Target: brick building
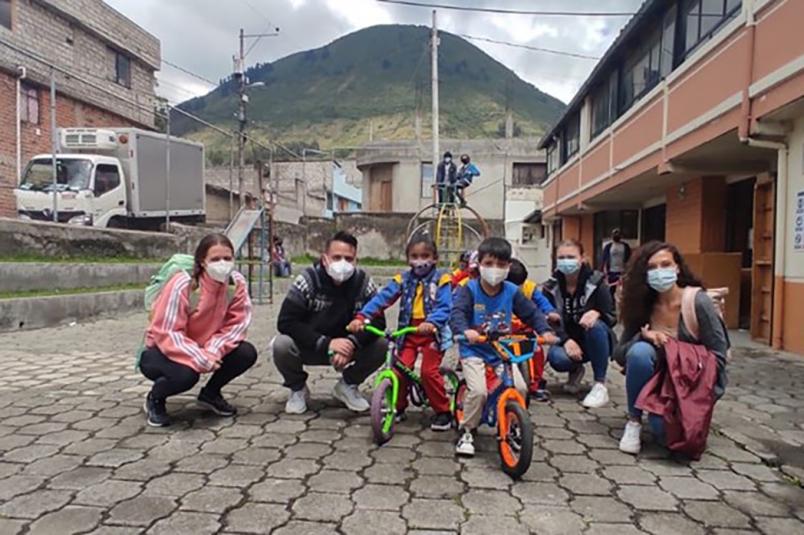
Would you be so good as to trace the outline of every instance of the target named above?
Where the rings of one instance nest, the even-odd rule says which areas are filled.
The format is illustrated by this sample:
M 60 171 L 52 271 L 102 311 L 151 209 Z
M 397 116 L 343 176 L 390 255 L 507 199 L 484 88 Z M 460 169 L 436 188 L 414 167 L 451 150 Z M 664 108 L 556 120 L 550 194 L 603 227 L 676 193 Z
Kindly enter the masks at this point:
M 51 75 L 55 78 L 57 127 L 82 126 L 134 126 L 153 129 L 154 125 L 155 72 L 160 67 L 160 46 L 159 41 L 100 0 L 0 0 L 0 216 L 16 215 L 13 190 L 19 182 L 18 172 L 33 154 L 51 152 L 50 85 Z
M 557 237 L 580 239 L 594 257 L 614 226 L 635 244 L 656 238 L 675 243 L 708 287 L 729 286 L 726 318 L 729 326 L 748 328 L 755 339 L 804 355 L 804 331 L 799 327 L 804 308 L 804 43 L 800 28 L 804 15 L 804 0 L 647 0 L 628 23 L 540 145 L 548 151 L 548 178 L 545 183 L 544 213 Z

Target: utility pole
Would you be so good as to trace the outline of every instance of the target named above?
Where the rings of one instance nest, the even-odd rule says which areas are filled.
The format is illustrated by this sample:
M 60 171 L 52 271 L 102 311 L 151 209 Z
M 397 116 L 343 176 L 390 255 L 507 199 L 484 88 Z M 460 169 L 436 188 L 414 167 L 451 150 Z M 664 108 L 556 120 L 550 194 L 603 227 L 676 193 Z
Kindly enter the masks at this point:
M 432 128 L 433 150 L 433 158 L 432 162 L 434 173 L 439 161 L 439 109 L 438 64 L 438 47 L 439 43 L 437 25 L 437 12 L 433 9 L 432 18 L 431 55 L 432 100 Z
M 57 166 L 58 138 L 56 114 L 57 107 L 56 98 L 56 91 L 55 72 L 51 67 L 50 78 L 50 108 L 51 130 L 52 159 L 53 203 L 53 222 L 58 222 L 58 189 Z
M 244 29 L 241 28 L 239 34 L 239 54 L 235 57 L 234 64 L 235 62 L 234 76 L 238 83 L 238 93 L 239 99 L 238 112 L 237 116 L 239 125 L 238 134 L 238 144 L 237 148 L 238 156 L 238 176 L 239 202 L 241 208 L 245 206 L 245 201 L 244 180 L 246 129 L 247 123 L 246 108 L 248 101 L 248 96 L 246 92 L 248 85 L 246 74 L 245 62 L 247 53 L 245 50 L 245 39 L 257 39 L 257 41 L 264 37 L 272 37 L 278 35 L 279 29 L 277 26 L 272 33 L 250 34 L 245 34 Z M 256 45 L 256 41 L 249 51 Z
M 239 55 L 236 63 L 235 76 L 239 78 L 239 100 L 238 121 L 239 125 L 238 136 L 238 179 L 239 205 L 241 209 L 245 206 L 244 179 L 245 155 L 246 105 L 247 101 L 245 68 L 244 31 L 241 27 L 239 35 Z

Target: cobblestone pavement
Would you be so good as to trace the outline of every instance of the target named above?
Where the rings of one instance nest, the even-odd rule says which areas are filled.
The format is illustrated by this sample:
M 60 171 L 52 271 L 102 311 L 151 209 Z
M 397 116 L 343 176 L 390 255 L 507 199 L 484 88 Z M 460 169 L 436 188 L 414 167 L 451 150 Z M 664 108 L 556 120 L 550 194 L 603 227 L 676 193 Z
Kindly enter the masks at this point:
M 225 391 L 242 412 L 235 420 L 214 418 L 195 408 L 190 394 L 168 402 L 176 424 L 165 430 L 145 427 L 141 407 L 148 383 L 134 372 L 132 350 L 141 341 L 144 314 L 90 324 L 0 336 L 0 534 L 31 533 L 164 533 L 168 534 L 239 533 L 480 533 L 657 533 L 804 533 L 804 491 L 796 484 L 803 478 L 800 453 L 804 437 L 804 360 L 755 349 L 737 350 L 727 397 L 717 406 L 709 450 L 700 462 L 689 463 L 671 459 L 656 446 L 648 446 L 638 460 L 615 449 L 625 416 L 621 374 L 611 372 L 612 405 L 592 412 L 557 391 L 552 402 L 531 407 L 537 433 L 533 465 L 522 481 L 514 483 L 499 471 L 493 436 L 481 436 L 477 458 L 460 462 L 453 457 L 452 433 L 433 434 L 417 414 L 401 426 L 391 443 L 379 449 L 371 444 L 368 418 L 351 414 L 329 399 L 335 376 L 326 371 L 314 374 L 312 411 L 298 418 L 281 414 L 286 395 L 267 359 Z M 259 307 L 250 340 L 265 349 L 274 324 L 272 307 Z

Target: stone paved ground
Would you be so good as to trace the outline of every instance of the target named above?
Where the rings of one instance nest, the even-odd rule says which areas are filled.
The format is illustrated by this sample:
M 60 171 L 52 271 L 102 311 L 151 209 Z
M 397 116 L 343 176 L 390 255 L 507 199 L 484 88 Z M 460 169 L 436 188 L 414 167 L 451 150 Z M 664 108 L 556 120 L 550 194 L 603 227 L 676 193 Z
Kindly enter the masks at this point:
M 425 419 L 413 416 L 386 447 L 373 447 L 367 418 L 354 416 L 329 400 L 333 374 L 319 372 L 312 384 L 314 410 L 299 418 L 281 415 L 285 395 L 273 366 L 265 361 L 227 390 L 242 412 L 235 421 L 210 417 L 193 407 L 191 395 L 172 400 L 168 406 L 178 422 L 167 431 L 144 427 L 141 406 L 148 385 L 133 370 L 132 348 L 138 345 L 145 316 L 136 315 L 84 325 L 0 336 L 0 534 L 31 533 L 175 534 L 232 533 L 498 533 L 685 533 L 804 533 L 804 491 L 796 485 L 803 478 L 801 452 L 804 441 L 804 360 L 755 349 L 738 349 L 733 365 L 731 389 L 717 408 L 709 451 L 699 463 L 671 460 L 657 447 L 648 447 L 638 460 L 617 451 L 617 440 L 625 419 L 621 375 L 612 373 L 613 405 L 600 411 L 587 412 L 575 400 L 556 393 L 553 403 L 531 407 L 537 433 L 534 463 L 522 481 L 514 483 L 499 471 L 493 437 L 481 437 L 479 455 L 470 461 L 455 461 L 450 434 L 434 434 L 425 428 Z M 263 349 L 273 331 L 272 307 L 260 307 L 250 339 Z

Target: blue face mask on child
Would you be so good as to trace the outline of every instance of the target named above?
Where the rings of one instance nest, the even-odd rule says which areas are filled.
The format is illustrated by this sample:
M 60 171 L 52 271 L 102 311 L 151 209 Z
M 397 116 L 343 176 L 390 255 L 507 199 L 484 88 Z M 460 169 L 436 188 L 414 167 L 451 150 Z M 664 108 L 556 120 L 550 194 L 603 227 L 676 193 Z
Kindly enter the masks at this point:
M 435 264 L 432 260 L 415 260 L 410 262 L 410 265 L 415 276 L 420 278 L 426 277 L 432 270 Z
M 678 274 L 675 268 L 658 268 L 647 271 L 647 281 L 650 287 L 659 293 L 663 293 L 670 290 L 677 283 Z
M 557 261 L 557 269 L 562 273 L 566 275 L 571 275 L 577 272 L 580 267 L 580 263 L 579 259 L 575 258 L 558 258 Z

